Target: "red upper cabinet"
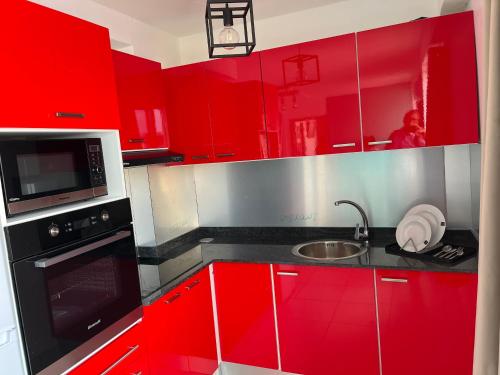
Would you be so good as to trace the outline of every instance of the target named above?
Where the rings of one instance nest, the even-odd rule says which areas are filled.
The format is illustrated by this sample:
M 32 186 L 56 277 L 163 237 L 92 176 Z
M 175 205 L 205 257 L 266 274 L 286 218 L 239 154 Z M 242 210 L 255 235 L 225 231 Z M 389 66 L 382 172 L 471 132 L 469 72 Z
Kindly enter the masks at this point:
M 378 299 L 382 366 L 384 375 L 452 375 L 472 375 L 477 279 L 477 274 L 445 273 L 386 270 L 376 270 L 377 295 Z
M 269 152 L 272 158 L 362 151 L 355 39 L 354 33 L 265 51 L 261 51 L 263 87 L 266 111 Z
M 205 69 L 203 63 L 199 63 L 167 69 L 163 71 L 165 89 L 167 94 L 167 115 L 172 151 L 183 153 L 187 164 L 206 163 L 214 160 L 208 98 Z
M 278 265 L 274 268 L 274 277 L 277 315 L 282 371 L 307 375 L 341 374 L 358 375 L 379 375 L 379 369 L 376 311 L 373 270 L 365 269 L 338 268 L 319 266 L 302 266 Z M 407 374 L 403 371 L 399 374 Z
M 267 143 L 261 80 L 260 60 L 257 52 L 247 57 L 229 58 L 209 61 L 204 64 L 207 80 L 210 114 L 214 147 L 215 161 L 253 160 L 267 158 Z
M 365 151 L 472 143 L 479 142 L 478 106 L 473 12 L 467 12 L 416 21 L 363 32 L 357 33 L 363 131 Z
M 2 22 L 0 22 L 0 32 L 3 36 L 1 67 L 2 97 L 2 106 L 0 112 L 0 127 L 69 128 L 95 128 L 118 129 L 119 123 L 113 67 L 108 30 L 99 26 L 27 1 L 10 1 L 2 7 Z
M 161 69 L 160 63 L 113 50 L 113 58 L 121 123 L 120 134 L 122 150 L 152 149 L 169 148 L 169 139 L 166 125 L 166 100 L 164 88 L 162 84 Z
M 223 361 L 274 369 L 278 368 L 276 339 L 270 266 L 263 264 L 216 263 L 214 267 L 215 290 L 217 305 L 218 321 L 220 340 L 221 356 Z

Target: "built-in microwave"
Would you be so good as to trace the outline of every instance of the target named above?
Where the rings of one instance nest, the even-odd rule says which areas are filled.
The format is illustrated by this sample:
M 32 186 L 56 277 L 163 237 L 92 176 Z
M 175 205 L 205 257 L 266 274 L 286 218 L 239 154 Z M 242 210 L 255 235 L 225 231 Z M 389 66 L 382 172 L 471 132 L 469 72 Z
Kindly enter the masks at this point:
M 101 140 L 97 138 L 85 138 L 83 139 L 22 140 L 6 140 L 0 142 L 0 168 L 7 217 L 14 215 L 67 203 L 84 200 L 99 196 L 108 195 Z

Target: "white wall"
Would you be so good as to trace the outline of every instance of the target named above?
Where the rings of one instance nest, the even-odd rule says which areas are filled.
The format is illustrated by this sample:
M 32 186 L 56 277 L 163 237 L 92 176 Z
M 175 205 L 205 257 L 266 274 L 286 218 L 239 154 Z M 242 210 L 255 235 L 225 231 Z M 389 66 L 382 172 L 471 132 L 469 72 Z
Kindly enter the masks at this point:
M 33 0 L 31 1 L 89 21 L 105 27 L 109 29 L 113 47 L 146 58 L 161 62 L 164 67 L 176 66 L 180 64 L 180 59 L 178 39 L 169 33 L 153 27 L 124 14 L 106 7 L 91 0 Z
M 441 8 L 444 0 L 417 0 L 406 1 L 400 0 L 349 0 L 303 11 L 257 21 L 255 22 L 257 46 L 255 50 L 260 50 L 354 32 L 409 21 L 422 16 L 428 17 L 437 16 L 441 13 Z M 180 38 L 180 45 L 181 64 L 208 60 L 206 33 L 201 33 Z M 256 3 L 255 8 L 256 19 L 258 19 L 258 9 Z

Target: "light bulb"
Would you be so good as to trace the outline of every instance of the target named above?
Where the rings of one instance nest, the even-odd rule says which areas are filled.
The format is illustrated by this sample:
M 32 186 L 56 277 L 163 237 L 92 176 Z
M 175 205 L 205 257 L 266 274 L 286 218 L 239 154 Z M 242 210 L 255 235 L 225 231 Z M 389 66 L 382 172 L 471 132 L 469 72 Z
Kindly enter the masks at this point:
M 219 40 L 220 44 L 230 44 L 239 43 L 240 37 L 239 33 L 234 28 L 229 26 L 225 26 L 223 30 L 220 32 L 219 36 Z M 222 47 L 227 50 L 231 50 L 235 48 L 236 47 Z

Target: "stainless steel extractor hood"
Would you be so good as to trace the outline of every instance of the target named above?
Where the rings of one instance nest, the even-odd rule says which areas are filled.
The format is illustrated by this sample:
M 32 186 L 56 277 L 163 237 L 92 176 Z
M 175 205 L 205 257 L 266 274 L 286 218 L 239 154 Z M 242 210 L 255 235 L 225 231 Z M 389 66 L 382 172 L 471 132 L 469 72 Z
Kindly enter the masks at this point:
M 164 164 L 179 163 L 184 161 L 184 155 L 177 153 L 173 152 L 166 148 L 160 149 L 154 149 L 132 150 L 126 150 L 122 151 L 123 163 L 123 167 L 132 167 L 155 164 Z

